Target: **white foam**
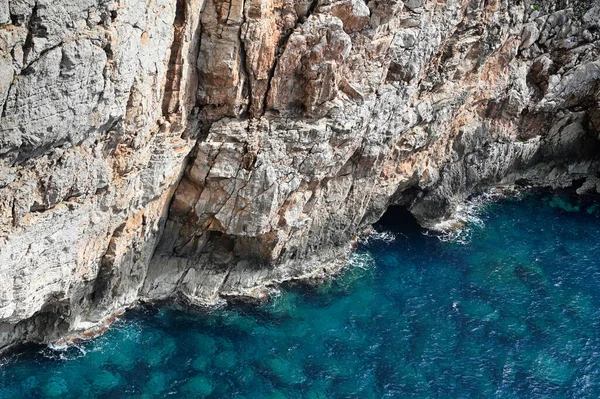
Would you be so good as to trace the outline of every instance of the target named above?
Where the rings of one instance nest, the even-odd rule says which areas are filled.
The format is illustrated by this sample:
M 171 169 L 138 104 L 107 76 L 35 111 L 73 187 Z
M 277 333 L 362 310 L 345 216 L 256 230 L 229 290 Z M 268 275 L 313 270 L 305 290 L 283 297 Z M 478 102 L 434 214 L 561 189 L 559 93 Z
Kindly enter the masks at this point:
M 50 359 L 67 360 L 71 360 L 85 356 L 88 353 L 84 347 L 84 343 L 58 344 L 54 344 L 50 343 L 45 346 L 47 347 L 39 351 L 42 356 Z
M 458 205 L 452 219 L 446 220 L 436 224 L 431 229 L 439 240 L 445 242 L 451 242 L 465 245 L 470 243 L 472 238 L 473 228 L 482 228 L 486 225 L 482 214 L 490 204 L 494 203 L 506 197 L 505 190 L 493 188 Z M 424 231 L 424 235 L 431 235 L 428 231 Z M 516 191 L 513 195 L 519 195 Z
M 70 348 L 70 346 L 66 344 L 56 344 L 51 343 L 47 344 L 47 348 L 48 348 L 54 351 L 64 351 Z
M 266 289 L 269 298 L 277 298 L 282 296 L 282 292 L 280 288 L 276 286 L 267 286 Z
M 359 253 L 355 252 L 350 255 L 346 264 L 346 267 L 351 268 L 359 268 L 365 270 L 372 268 L 375 264 L 373 257 L 369 253 L 365 252 Z
M 367 244 L 373 241 L 377 241 L 387 243 L 391 243 L 396 240 L 396 236 L 393 232 L 385 231 L 380 232 L 373 229 L 372 231 L 365 235 L 359 238 L 358 241 L 361 244 Z

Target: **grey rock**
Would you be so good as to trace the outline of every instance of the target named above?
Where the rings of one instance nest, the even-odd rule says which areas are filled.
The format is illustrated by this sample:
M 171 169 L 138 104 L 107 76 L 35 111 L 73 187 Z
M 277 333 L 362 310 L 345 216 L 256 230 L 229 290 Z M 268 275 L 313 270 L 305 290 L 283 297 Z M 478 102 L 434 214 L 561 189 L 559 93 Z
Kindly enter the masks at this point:
M 597 174 L 600 169 L 600 43 L 596 27 L 599 4 L 579 0 L 567 11 L 543 0 L 539 13 L 527 11 L 517 0 L 489 3 L 455 0 L 440 2 L 408 1 L 294 1 L 279 5 L 259 0 L 115 1 L 109 0 L 57 1 L 10 0 L 0 5 L 0 350 L 20 341 L 49 342 L 100 333 L 115 315 L 141 300 L 179 300 L 192 305 L 210 305 L 236 297 L 262 301 L 273 287 L 287 280 L 318 278 L 340 271 L 356 237 L 393 205 L 407 207 L 424 227 L 444 230 L 461 223 L 460 204 L 470 195 L 494 187 L 526 183 L 535 186 L 564 187 L 579 179 L 587 179 L 580 192 L 597 191 Z
M 600 193 L 600 178 L 598 178 L 593 176 L 586 179 L 586 180 L 581 187 L 577 189 L 577 193 L 581 195 L 581 194 L 592 193 Z
M 529 23 L 524 25 L 523 29 L 521 45 L 520 47 L 523 49 L 527 49 L 534 43 L 537 41 L 540 35 L 540 32 L 537 27 L 537 24 L 533 23 Z
M 424 0 L 404 0 L 404 4 L 406 8 L 412 11 L 414 11 L 421 8 L 424 4 Z
M 0 0 L 0 24 L 6 24 L 10 22 L 10 12 L 9 7 L 8 0 Z

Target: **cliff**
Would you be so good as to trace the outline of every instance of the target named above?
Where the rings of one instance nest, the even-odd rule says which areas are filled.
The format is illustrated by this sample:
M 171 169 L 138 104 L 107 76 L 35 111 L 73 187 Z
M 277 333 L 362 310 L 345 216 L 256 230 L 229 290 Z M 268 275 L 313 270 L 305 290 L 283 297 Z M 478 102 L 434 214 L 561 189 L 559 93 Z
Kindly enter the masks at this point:
M 263 297 L 267 285 L 336 270 L 356 235 L 378 219 L 389 205 L 405 205 L 426 228 L 451 226 L 458 206 L 467 196 L 492 186 L 520 184 L 559 187 L 581 182 L 580 192 L 600 189 L 600 2 L 587 0 L 339 0 L 0 0 L 0 349 L 22 341 L 48 342 L 94 332 L 136 300 L 178 299 L 197 305 L 239 296 Z

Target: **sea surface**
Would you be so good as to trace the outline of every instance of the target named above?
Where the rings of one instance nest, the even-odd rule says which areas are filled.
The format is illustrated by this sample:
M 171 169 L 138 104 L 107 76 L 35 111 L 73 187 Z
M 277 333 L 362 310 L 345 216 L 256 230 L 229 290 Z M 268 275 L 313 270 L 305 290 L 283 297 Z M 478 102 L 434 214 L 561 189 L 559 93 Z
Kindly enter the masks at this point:
M 188 312 L 168 307 L 131 310 L 101 337 L 61 350 L 35 346 L 4 360 L 0 370 L 0 398 L 439 398 L 600 398 L 600 202 L 563 195 L 528 194 L 509 199 L 477 200 L 471 205 L 468 229 L 452 236 L 426 235 L 404 211 L 391 209 L 376 227 L 378 233 L 362 241 L 343 275 L 319 285 L 299 285 L 282 288 L 273 300 L 260 306 L 238 305 L 207 312 Z

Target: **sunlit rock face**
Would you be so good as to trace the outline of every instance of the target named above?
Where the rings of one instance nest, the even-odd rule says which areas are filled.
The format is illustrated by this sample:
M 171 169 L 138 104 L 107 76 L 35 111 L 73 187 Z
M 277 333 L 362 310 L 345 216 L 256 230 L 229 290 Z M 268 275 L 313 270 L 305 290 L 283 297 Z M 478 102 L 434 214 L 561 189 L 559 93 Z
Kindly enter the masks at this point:
M 168 205 L 186 162 L 185 158 L 194 144 L 193 140 L 182 138 L 188 116 L 196 101 L 197 79 L 198 27 L 201 4 L 194 2 L 176 4 L 172 1 L 17 1 L 0 2 L 0 24 L 0 185 L 0 347 L 23 340 L 54 340 L 71 332 L 88 330 L 136 299 L 162 228 Z
M 559 187 L 586 180 L 579 192 L 597 191 L 600 147 L 600 3 L 588 1 L 446 0 L 368 1 L 221 0 L 87 1 L 0 0 L 0 339 L 0 348 L 25 340 L 51 341 L 93 330 L 135 300 L 180 298 L 199 305 L 237 296 L 263 297 L 268 284 L 330 272 L 340 265 L 354 237 L 379 218 L 390 204 L 405 205 L 425 227 L 451 226 L 457 205 L 467 196 L 492 186 L 520 184 Z

